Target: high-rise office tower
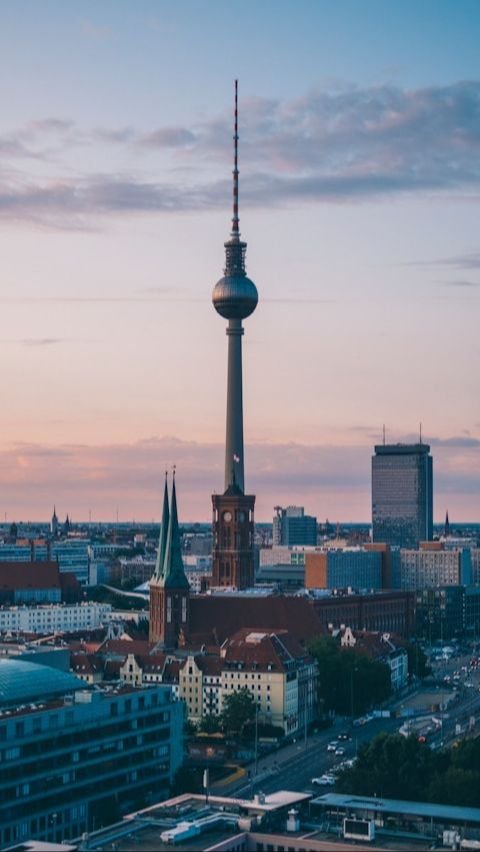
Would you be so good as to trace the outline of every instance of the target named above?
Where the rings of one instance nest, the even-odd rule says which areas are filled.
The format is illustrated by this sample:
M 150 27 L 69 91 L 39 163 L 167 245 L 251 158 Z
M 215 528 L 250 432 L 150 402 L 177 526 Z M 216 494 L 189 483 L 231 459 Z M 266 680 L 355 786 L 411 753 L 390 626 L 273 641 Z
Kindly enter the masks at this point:
M 317 518 L 312 516 L 305 515 L 304 511 L 304 507 L 290 506 L 283 508 L 276 505 L 272 528 L 274 546 L 296 546 L 300 545 L 313 546 L 317 545 Z
M 214 287 L 212 301 L 217 312 L 227 320 L 228 358 L 227 401 L 224 494 L 212 496 L 213 514 L 213 584 L 245 588 L 254 584 L 254 552 L 253 545 L 255 496 L 245 494 L 242 383 L 242 350 L 241 339 L 244 333 L 242 323 L 255 310 L 258 300 L 258 294 L 254 283 L 247 277 L 245 266 L 246 243 L 240 239 L 238 195 L 239 188 L 238 151 L 238 112 L 237 81 L 235 81 L 234 165 L 233 176 L 233 213 L 231 234 L 225 245 L 226 256 L 224 274 Z
M 419 443 L 417 444 L 375 445 L 375 454 L 372 458 L 372 530 L 374 542 L 383 542 L 392 546 L 418 548 L 420 542 L 431 540 L 433 536 L 433 514 L 432 459 L 429 445 Z

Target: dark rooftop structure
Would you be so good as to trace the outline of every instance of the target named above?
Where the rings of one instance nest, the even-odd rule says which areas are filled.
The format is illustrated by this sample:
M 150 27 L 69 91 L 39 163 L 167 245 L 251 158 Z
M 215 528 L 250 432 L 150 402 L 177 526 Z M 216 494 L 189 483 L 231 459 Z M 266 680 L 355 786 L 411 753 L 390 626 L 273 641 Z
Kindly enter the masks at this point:
M 0 658 L 0 709 L 37 700 L 45 700 L 57 696 L 61 696 L 85 688 L 85 684 L 80 679 L 69 673 L 48 666 L 17 659 L 13 657 Z

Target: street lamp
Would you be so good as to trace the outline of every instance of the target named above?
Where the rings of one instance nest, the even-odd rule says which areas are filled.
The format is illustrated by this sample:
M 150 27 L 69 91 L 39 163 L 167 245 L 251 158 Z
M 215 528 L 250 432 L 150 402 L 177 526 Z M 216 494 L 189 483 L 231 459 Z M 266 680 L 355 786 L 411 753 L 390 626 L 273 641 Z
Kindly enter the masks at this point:
M 255 750 L 254 773 L 254 777 L 256 778 L 258 771 L 258 717 L 259 703 L 255 701 Z

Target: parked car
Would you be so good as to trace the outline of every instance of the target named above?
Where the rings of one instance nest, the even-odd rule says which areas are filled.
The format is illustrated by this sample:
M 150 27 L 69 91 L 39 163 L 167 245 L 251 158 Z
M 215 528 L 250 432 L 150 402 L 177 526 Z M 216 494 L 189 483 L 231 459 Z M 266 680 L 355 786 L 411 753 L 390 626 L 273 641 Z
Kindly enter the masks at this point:
M 336 740 L 328 743 L 327 748 L 327 752 L 335 752 L 338 746 L 338 742 Z
M 311 783 L 313 785 L 326 786 L 334 786 L 335 782 L 335 777 L 330 774 L 324 774 L 317 778 L 312 778 Z
M 335 755 L 337 756 L 341 756 L 345 755 L 345 748 L 342 746 L 337 746 L 337 748 L 335 750 Z

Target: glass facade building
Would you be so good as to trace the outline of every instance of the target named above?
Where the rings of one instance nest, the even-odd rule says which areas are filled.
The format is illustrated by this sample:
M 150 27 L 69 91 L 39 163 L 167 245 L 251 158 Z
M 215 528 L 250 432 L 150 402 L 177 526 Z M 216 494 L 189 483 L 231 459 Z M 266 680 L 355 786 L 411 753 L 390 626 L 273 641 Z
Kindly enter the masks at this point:
M 79 678 L 51 667 L 16 659 L 0 660 L 0 850 L 28 839 L 60 843 L 112 821 L 141 802 L 167 796 L 174 774 L 182 763 L 184 713 L 183 702 L 174 702 L 169 687 L 156 685 L 143 689 L 118 684 L 100 689 L 89 689 Z
M 385 543 L 395 547 L 418 548 L 421 541 L 428 541 L 433 539 L 433 484 L 432 461 L 429 444 L 415 444 L 377 445 L 372 460 L 372 529 L 373 541 Z
M 273 524 L 272 533 L 274 546 L 315 546 L 317 542 L 317 517 L 305 515 L 303 507 L 291 506 L 284 508 L 278 506 L 274 508 L 276 513 L 273 519 Z

